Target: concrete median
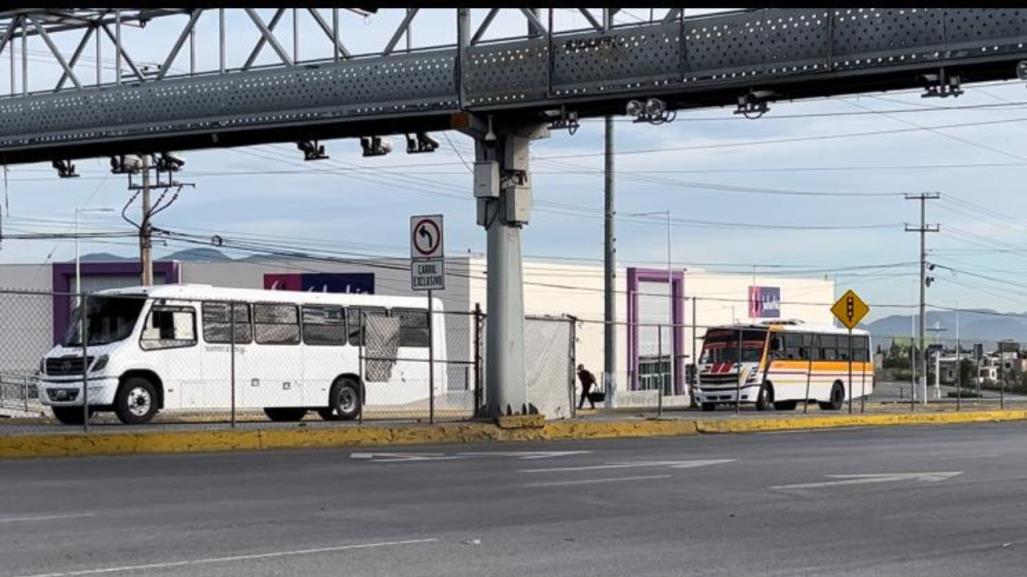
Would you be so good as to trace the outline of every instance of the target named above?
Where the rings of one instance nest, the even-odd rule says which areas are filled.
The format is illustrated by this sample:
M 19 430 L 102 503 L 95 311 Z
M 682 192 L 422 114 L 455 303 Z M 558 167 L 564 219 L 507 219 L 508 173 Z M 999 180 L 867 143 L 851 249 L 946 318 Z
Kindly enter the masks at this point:
M 596 418 L 544 422 L 536 418 L 504 420 L 498 423 L 472 422 L 463 423 L 375 425 L 328 427 L 254 428 L 163 431 L 158 430 L 111 432 L 0 435 L 0 458 L 40 458 L 45 457 L 242 451 L 288 449 L 442 444 L 689 436 L 703 434 L 747 433 L 853 427 L 959 424 L 1027 420 L 1027 409 L 980 411 L 754 417 L 719 416 L 714 418 L 689 415 L 660 418 L 631 418 L 600 416 Z

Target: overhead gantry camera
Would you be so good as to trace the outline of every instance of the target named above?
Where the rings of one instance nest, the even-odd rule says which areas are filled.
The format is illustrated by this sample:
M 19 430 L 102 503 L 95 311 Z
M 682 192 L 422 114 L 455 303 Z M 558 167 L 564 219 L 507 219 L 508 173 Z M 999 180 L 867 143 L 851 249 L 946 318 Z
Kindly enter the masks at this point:
M 316 140 L 306 140 L 297 142 L 297 148 L 303 152 L 305 161 L 312 161 L 328 159 L 329 157 L 325 152 L 325 147 Z
M 407 145 L 407 153 L 413 154 L 418 153 L 434 152 L 439 147 L 439 143 L 424 132 L 417 132 L 413 137 L 409 133 L 405 134 Z
M 69 160 L 55 160 L 51 162 L 54 169 L 55 168 L 60 178 L 72 178 L 81 176 L 76 171 L 75 165 Z
M 656 98 L 649 98 L 644 102 L 633 99 L 628 102 L 626 108 L 626 114 L 635 118 L 634 122 L 646 122 L 656 125 L 673 121 L 676 117 L 676 112 L 669 111 L 666 104 L 663 100 Z
M 136 173 L 142 170 L 143 163 L 141 157 L 134 155 L 117 155 L 110 158 L 111 174 L 131 174 Z
M 184 159 L 174 153 L 168 152 L 161 152 L 155 159 L 155 165 L 158 171 L 167 172 L 176 172 L 182 169 L 185 163 Z
M 364 157 L 379 156 L 383 156 L 389 153 L 393 150 L 392 140 L 386 137 L 372 136 L 365 136 L 360 138 L 360 142 Z

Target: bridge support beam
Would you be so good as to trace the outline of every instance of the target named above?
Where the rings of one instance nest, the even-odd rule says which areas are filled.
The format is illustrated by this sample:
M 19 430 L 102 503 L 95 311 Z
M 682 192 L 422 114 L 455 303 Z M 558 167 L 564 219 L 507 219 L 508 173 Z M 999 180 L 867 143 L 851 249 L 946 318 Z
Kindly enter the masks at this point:
M 534 413 L 526 388 L 524 354 L 524 310 L 521 235 L 523 227 L 528 224 L 532 207 L 532 188 L 529 162 L 530 141 L 550 135 L 545 125 L 493 127 L 490 119 L 486 125 L 476 118 L 464 131 L 475 139 L 474 193 L 477 201 L 477 222 L 487 230 L 487 295 L 485 401 L 485 416 Z

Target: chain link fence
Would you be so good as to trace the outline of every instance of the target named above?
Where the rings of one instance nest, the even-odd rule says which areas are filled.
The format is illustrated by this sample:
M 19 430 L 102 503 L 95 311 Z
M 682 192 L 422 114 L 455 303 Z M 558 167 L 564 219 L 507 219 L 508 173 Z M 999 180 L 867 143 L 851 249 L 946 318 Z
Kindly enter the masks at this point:
M 927 360 L 926 389 L 914 381 L 922 372 L 922 354 L 907 335 L 872 335 L 868 351 L 855 353 L 851 392 L 845 392 L 840 410 L 848 412 L 851 397 L 853 410 L 896 411 L 996 409 L 1027 402 L 1027 343 L 1023 346 L 1011 339 L 960 339 L 929 336 L 926 349 Z M 719 362 L 715 355 L 703 361 L 704 341 L 708 330 L 726 326 L 704 324 L 691 320 L 678 326 L 656 322 L 614 323 L 616 333 L 623 336 L 625 354 L 618 359 L 620 370 L 612 407 L 658 414 L 668 410 L 697 410 L 702 407 L 696 392 L 703 389 L 724 389 L 724 399 L 716 404 L 734 410 L 734 395 L 742 397 L 744 410 L 751 411 L 758 400 L 758 382 L 738 381 L 737 371 Z M 779 411 L 799 410 L 805 412 L 826 410 L 819 401 L 829 401 L 829 390 L 817 391 L 817 381 L 824 371 L 835 375 L 830 379 L 848 383 L 846 334 L 837 328 L 837 336 L 816 340 L 816 352 L 793 357 L 797 359 L 816 359 L 810 384 L 813 394 L 800 390 L 775 406 L 772 401 L 765 405 L 766 410 Z M 594 338 L 600 338 L 603 322 L 596 320 L 579 320 L 579 325 L 590 328 Z M 771 350 L 749 350 L 748 345 L 741 356 L 755 355 L 754 362 L 773 358 Z M 799 376 L 811 372 L 808 364 L 790 367 Z M 609 395 L 600 381 L 596 388 Z M 802 403 L 801 398 L 813 399 L 818 402 Z M 592 354 L 592 365 L 602 358 Z M 781 351 L 782 360 L 787 360 L 787 351 Z M 674 337 L 680 342 L 675 351 Z M 871 364 L 860 370 L 864 361 Z M 799 399 L 792 409 L 792 399 Z M 796 383 L 802 390 L 805 383 Z
M 309 426 L 384 420 L 437 422 L 474 419 L 487 402 L 484 374 L 486 319 L 480 308 L 468 311 L 435 310 L 429 317 L 426 299 L 406 297 L 357 297 L 341 301 L 330 295 L 308 295 L 285 303 L 267 295 L 245 302 L 221 298 L 198 299 L 170 288 L 157 290 L 149 298 L 136 294 L 59 294 L 0 290 L 0 426 L 9 431 L 67 431 L 61 424 L 89 428 L 120 424 L 238 426 L 304 421 Z M 573 415 L 575 324 L 570 318 L 526 318 L 525 327 L 527 394 L 530 403 L 552 419 Z
M 39 399 L 36 379 L 43 357 L 53 345 L 53 309 L 55 295 L 30 292 L 10 291 L 0 293 L 0 426 L 9 421 L 36 419 L 47 413 Z

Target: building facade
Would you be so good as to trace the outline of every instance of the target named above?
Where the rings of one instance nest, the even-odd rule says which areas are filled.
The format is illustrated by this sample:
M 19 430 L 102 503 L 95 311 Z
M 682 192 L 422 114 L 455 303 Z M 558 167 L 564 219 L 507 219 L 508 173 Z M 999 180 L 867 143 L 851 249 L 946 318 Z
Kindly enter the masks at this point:
M 770 318 L 795 319 L 810 323 L 831 324 L 830 305 L 834 300 L 834 282 L 825 279 L 793 278 L 754 279 L 753 275 L 678 270 L 673 273 L 669 288 L 667 269 L 621 268 L 617 269 L 617 368 L 613 375 L 599 380 L 613 382 L 617 404 L 631 404 L 632 398 L 662 383 L 666 395 L 685 397 L 689 367 L 701 350 L 701 339 L 707 327 Z M 344 262 L 252 257 L 240 260 L 181 261 L 163 260 L 155 262 L 156 283 L 192 283 L 228 287 L 412 295 L 408 259 L 355 260 Z M 0 363 L 34 366 L 40 356 L 66 333 L 74 303 L 75 269 L 71 262 L 42 265 L 0 264 L 0 289 L 54 293 L 33 297 L 31 306 L 9 294 L 0 294 L 0 350 L 9 351 Z M 577 319 L 575 360 L 599 376 L 603 374 L 603 266 L 530 261 L 523 264 L 525 313 L 532 316 L 573 317 Z M 450 312 L 486 311 L 486 261 L 481 257 L 446 257 L 446 289 L 435 293 Z M 87 292 L 138 284 L 139 264 L 133 261 L 81 262 L 82 290 Z M 447 319 L 450 358 L 473 359 L 473 316 L 453 315 Z M 669 375 L 671 350 L 676 363 L 673 378 Z M 667 372 L 654 381 L 652 371 Z

